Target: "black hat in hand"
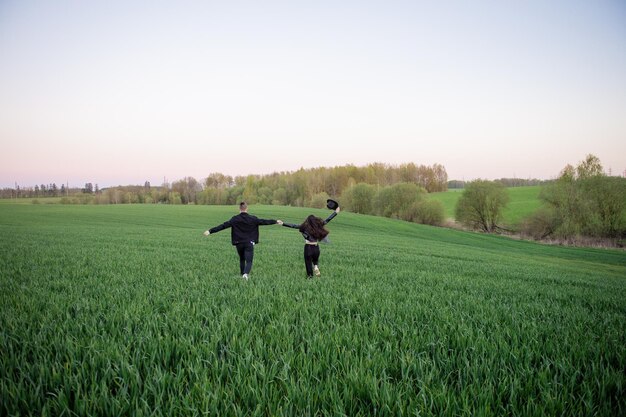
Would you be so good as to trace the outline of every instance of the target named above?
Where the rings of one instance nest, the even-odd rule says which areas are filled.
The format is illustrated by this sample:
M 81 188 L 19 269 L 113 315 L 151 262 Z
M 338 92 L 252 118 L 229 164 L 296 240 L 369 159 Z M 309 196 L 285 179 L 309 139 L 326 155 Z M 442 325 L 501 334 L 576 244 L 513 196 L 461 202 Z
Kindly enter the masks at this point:
M 331 210 L 334 210 L 339 207 L 339 205 L 337 201 L 331 199 L 327 199 L 327 208 Z

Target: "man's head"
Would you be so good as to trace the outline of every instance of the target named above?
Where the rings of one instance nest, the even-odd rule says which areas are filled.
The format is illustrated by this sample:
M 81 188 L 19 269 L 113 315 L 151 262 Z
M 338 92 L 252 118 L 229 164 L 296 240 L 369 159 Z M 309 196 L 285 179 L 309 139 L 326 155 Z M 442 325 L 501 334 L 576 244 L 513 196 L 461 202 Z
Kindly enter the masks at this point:
M 244 202 L 240 202 L 239 207 L 240 212 L 247 212 L 248 208 L 248 205 Z

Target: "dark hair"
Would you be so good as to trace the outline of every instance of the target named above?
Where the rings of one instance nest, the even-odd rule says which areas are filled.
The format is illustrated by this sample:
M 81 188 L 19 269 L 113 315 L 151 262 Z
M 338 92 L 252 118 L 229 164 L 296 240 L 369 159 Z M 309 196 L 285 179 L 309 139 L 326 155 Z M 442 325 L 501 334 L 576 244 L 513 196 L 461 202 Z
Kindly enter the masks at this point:
M 329 233 L 324 227 L 324 221 L 320 218 L 313 215 L 309 215 L 305 220 L 299 227 L 299 231 L 308 233 L 310 236 L 318 240 L 324 239 Z
M 242 211 L 246 210 L 248 208 L 247 203 L 242 201 L 242 202 L 239 203 L 239 209 Z

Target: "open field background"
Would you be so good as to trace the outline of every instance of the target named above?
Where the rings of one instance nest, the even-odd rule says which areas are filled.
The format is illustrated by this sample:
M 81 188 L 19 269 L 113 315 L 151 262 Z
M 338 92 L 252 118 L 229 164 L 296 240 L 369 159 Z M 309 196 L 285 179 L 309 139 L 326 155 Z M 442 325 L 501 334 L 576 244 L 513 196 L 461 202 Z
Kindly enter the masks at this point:
M 516 226 L 526 217 L 530 215 L 534 212 L 542 205 L 539 196 L 542 186 L 525 186 L 523 187 L 508 187 L 507 189 L 510 199 L 509 203 L 503 212 L 503 221 L 508 226 Z M 427 196 L 431 199 L 435 199 L 441 201 L 444 207 L 445 217 L 451 219 L 455 219 L 455 210 L 456 204 L 463 191 L 462 189 L 453 189 L 443 192 L 432 193 Z
M 538 197 L 541 190 L 542 186 L 523 186 L 521 187 L 508 187 L 507 191 L 511 200 L 503 212 L 503 221 L 505 225 L 515 227 L 526 217 L 530 215 L 538 209 L 542 204 Z M 427 194 L 427 198 L 441 201 L 443 205 L 446 219 L 454 219 L 456 204 L 464 189 L 451 189 L 444 192 L 436 192 Z M 62 202 L 62 197 L 41 197 L 39 198 L 0 199 L 0 204 L 34 204 L 58 204 Z
M 250 282 L 241 281 L 228 230 L 205 238 L 201 232 L 233 216 L 234 207 L 150 205 L 81 206 L 0 204 L 0 414 L 7 415 L 88 415 L 485 415 L 626 415 L 626 253 L 619 251 L 550 246 L 342 212 L 328 227 L 332 243 L 321 247 L 321 280 L 305 280 L 300 233 L 280 226 L 263 226 Z M 253 205 L 252 214 L 297 223 L 311 212 L 324 217 L 329 211 Z

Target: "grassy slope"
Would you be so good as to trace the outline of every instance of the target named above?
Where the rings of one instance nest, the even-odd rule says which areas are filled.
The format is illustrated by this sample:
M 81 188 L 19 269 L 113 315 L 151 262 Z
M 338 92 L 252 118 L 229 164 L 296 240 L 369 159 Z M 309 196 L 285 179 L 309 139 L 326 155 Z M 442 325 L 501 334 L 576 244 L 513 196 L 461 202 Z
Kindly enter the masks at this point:
M 376 414 L 468 415 L 515 414 L 624 415 L 625 384 L 626 254 L 618 251 L 555 247 L 497 237 L 422 226 L 393 220 L 342 213 L 329 226 L 332 243 L 322 247 L 322 280 L 303 280 L 302 240 L 297 231 L 277 226 L 263 226 L 250 283 L 241 282 L 228 230 L 204 239 L 200 233 L 233 215 L 233 207 L 0 205 L 0 352 L 1 397 L 6 399 L 1 413 L 47 411 L 57 415 L 66 408 L 79 412 L 125 414 L 140 409 L 171 415 L 197 410 L 230 415 L 270 414 L 291 415 L 323 410 L 329 414 L 370 415 Z M 329 211 L 279 207 L 252 207 L 253 214 L 297 223 L 311 212 L 324 217 Z
M 542 204 L 539 198 L 539 194 L 542 188 L 541 186 L 530 186 L 526 187 L 516 187 L 508 188 L 510 199 L 510 201 L 503 213 L 503 216 L 506 222 L 513 225 L 517 224 L 526 217 L 530 215 L 538 209 Z
M 510 201 L 503 213 L 504 222 L 508 225 L 515 225 L 540 207 L 541 203 L 538 197 L 542 186 L 529 186 L 527 187 L 511 187 L 507 188 L 510 199 Z M 446 218 L 454 218 L 456 203 L 463 190 L 450 190 L 445 192 L 435 193 L 430 194 L 430 198 L 436 199 L 442 202 L 444 206 L 445 214 Z

